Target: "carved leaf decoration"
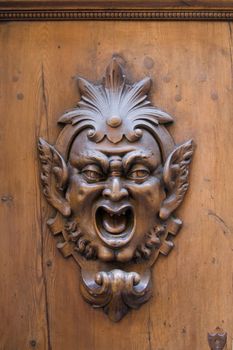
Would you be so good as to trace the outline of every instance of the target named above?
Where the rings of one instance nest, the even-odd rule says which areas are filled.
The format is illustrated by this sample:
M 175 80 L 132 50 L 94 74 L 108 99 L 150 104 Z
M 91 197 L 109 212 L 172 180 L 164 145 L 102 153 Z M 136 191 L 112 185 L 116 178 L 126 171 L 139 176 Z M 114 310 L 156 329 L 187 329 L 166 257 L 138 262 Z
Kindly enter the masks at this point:
M 136 83 L 131 86 L 131 88 L 127 89 L 122 97 L 122 105 L 124 106 L 128 113 L 135 108 L 140 104 L 140 107 L 150 104 L 150 101 L 145 101 L 147 98 L 149 91 L 151 87 L 151 80 L 149 77 L 145 77 L 145 78 Z
M 189 185 L 188 180 L 189 170 L 189 166 L 191 162 L 194 149 L 193 142 L 194 141 L 190 140 L 189 141 L 177 147 L 169 156 L 164 166 L 164 170 L 163 177 L 164 183 L 167 190 L 167 197 L 162 204 L 160 211 L 160 217 L 165 221 L 170 215 L 182 202 Z
M 105 76 L 103 80 L 103 84 L 105 87 L 106 88 L 114 92 L 117 91 L 121 90 L 122 88 L 125 84 L 125 76 L 123 73 L 122 67 L 121 66 L 117 61 L 115 58 L 113 58 L 108 66 L 106 70 Z
M 80 115 L 84 114 L 85 115 L 84 111 L 89 112 L 93 111 L 89 115 L 93 117 L 93 113 L 94 111 L 100 115 L 107 112 L 107 105 L 106 96 L 103 94 L 101 92 L 100 86 L 92 84 L 85 79 L 83 78 L 78 78 L 78 84 L 82 99 L 78 104 L 80 108 Z
M 73 125 L 84 122 L 86 128 L 90 128 L 94 130 L 90 137 L 96 142 L 100 141 L 106 136 L 111 142 L 115 143 L 120 142 L 124 135 L 130 141 L 134 141 L 143 135 L 136 132 L 137 129 L 147 123 L 147 127 L 152 129 L 161 124 L 172 122 L 173 118 L 167 113 L 151 105 L 148 96 L 151 86 L 151 79 L 147 77 L 134 84 L 130 84 L 126 83 L 122 68 L 115 58 L 113 59 L 107 68 L 102 84 L 96 85 L 82 78 L 77 79 L 81 96 L 81 100 L 77 103 L 77 107 L 72 110 L 68 111 L 59 119 L 59 123 L 72 123 Z M 117 124 L 113 124 L 112 119 L 117 120 Z M 111 126 L 111 132 L 108 131 Z
M 68 216 L 72 213 L 69 205 L 64 196 L 64 190 L 67 182 L 68 176 L 68 170 L 64 160 L 54 147 L 49 144 L 44 140 L 40 137 L 38 144 L 39 156 L 41 164 L 41 181 L 43 188 L 43 192 L 48 202 L 64 216 Z

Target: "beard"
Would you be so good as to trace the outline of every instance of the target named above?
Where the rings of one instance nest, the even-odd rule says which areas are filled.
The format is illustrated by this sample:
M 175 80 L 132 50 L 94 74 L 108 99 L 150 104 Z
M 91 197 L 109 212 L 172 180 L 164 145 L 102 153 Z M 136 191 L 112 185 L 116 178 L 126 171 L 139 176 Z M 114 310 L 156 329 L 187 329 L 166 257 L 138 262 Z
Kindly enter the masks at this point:
M 74 251 L 83 256 L 88 260 L 92 259 L 93 260 L 99 258 L 99 252 L 101 249 L 102 245 L 99 244 L 97 245 L 95 240 L 88 235 L 81 231 L 76 220 L 69 220 L 65 219 L 64 229 L 66 233 L 67 237 L 69 241 L 73 242 L 74 246 Z M 141 243 L 137 245 L 136 249 L 134 249 L 133 255 L 133 259 L 138 262 L 141 260 L 148 260 L 155 249 L 159 249 L 161 245 L 161 241 L 160 236 L 164 233 L 166 225 L 156 223 L 154 227 L 142 236 L 143 238 Z M 108 248 L 112 253 L 112 261 L 121 261 L 116 258 L 115 250 Z M 131 257 L 128 259 L 131 260 Z

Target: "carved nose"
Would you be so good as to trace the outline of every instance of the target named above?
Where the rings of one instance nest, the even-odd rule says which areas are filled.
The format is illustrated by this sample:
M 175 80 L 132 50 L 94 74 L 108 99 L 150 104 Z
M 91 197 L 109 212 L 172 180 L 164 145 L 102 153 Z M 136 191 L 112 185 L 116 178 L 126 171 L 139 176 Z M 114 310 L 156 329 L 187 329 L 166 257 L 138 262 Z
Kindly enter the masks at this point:
M 114 177 L 109 187 L 104 189 L 103 192 L 103 194 L 104 198 L 109 199 L 113 201 L 119 201 L 124 198 L 128 196 L 128 192 L 127 189 L 126 189 L 121 186 L 121 182 L 120 178 L 116 177 Z

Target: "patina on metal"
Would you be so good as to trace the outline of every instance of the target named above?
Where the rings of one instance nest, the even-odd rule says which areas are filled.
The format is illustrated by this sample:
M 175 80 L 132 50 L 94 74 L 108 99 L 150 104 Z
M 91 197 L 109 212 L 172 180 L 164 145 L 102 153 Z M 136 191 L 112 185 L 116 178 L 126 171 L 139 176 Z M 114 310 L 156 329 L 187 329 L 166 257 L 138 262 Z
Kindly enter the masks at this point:
M 63 235 L 63 241 L 56 244 L 64 257 L 73 256 L 81 269 L 81 292 L 86 301 L 95 307 L 103 308 L 112 321 L 118 321 L 132 308 L 137 308 L 152 296 L 151 268 L 160 253 L 167 255 L 173 246 L 171 237 L 177 234 L 183 222 L 172 214 L 182 202 L 188 187 L 189 167 L 193 152 L 193 144 L 191 139 L 177 147 L 165 126 L 174 120 L 169 114 L 153 106 L 148 99 L 151 83 L 150 77 L 133 84 L 127 81 L 122 68 L 115 58 L 111 60 L 101 84 L 94 84 L 82 78 L 77 79 L 81 98 L 76 107 L 62 115 L 58 121 L 63 127 L 55 145 L 51 145 L 41 138 L 38 145 L 41 164 L 41 178 L 44 195 L 57 212 L 56 216 L 47 221 L 53 235 Z

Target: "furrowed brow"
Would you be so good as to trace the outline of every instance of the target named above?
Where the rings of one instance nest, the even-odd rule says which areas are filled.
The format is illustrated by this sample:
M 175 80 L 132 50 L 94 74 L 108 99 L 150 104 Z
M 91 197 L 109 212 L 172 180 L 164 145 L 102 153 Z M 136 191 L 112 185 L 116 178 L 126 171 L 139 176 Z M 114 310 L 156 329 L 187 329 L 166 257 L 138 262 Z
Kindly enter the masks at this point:
M 126 172 L 127 172 L 133 163 L 139 163 L 143 164 L 149 168 L 150 170 L 154 170 L 158 164 L 154 156 L 153 157 L 153 152 L 148 150 L 149 151 L 140 151 L 136 150 L 138 151 L 133 151 L 124 156 L 122 160 L 123 166 Z
M 79 154 L 75 160 L 75 162 L 78 168 L 82 168 L 87 165 L 90 164 L 94 164 L 98 163 L 98 165 L 100 165 L 104 172 L 107 172 L 109 167 L 109 162 L 107 156 L 104 155 L 104 154 L 97 151 L 87 151 Z

